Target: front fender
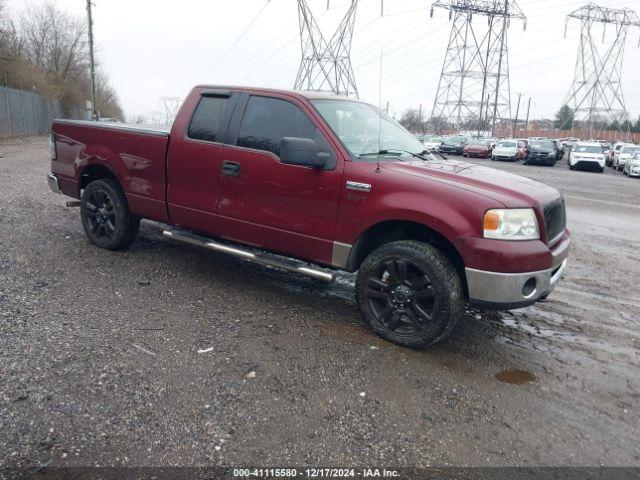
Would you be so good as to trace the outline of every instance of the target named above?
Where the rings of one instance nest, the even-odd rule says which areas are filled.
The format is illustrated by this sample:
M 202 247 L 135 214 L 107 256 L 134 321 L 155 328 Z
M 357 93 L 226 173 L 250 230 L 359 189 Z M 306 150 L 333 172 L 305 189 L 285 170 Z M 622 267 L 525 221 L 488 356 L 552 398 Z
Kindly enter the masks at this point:
M 452 243 L 462 237 L 482 237 L 482 221 L 485 210 L 498 206 L 495 201 L 465 189 L 439 182 L 417 181 L 405 176 L 403 185 L 396 183 L 392 176 L 388 176 L 389 182 L 373 184 L 370 192 L 346 191 L 341 200 L 335 240 L 351 245 L 368 229 L 383 222 L 392 221 L 406 221 L 421 224 L 439 233 Z M 354 181 L 371 184 L 371 179 L 355 177 Z

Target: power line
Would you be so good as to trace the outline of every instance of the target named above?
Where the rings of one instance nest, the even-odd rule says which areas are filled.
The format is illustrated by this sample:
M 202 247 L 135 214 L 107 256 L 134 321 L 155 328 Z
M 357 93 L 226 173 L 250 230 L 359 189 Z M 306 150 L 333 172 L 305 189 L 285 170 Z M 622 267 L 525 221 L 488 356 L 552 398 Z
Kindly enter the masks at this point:
M 226 58 L 233 50 L 244 37 L 261 15 L 269 4 L 271 0 L 267 0 L 263 6 L 258 12 L 252 19 L 247 26 L 220 58 L 211 70 L 211 71 L 204 77 L 208 79 L 219 68 Z

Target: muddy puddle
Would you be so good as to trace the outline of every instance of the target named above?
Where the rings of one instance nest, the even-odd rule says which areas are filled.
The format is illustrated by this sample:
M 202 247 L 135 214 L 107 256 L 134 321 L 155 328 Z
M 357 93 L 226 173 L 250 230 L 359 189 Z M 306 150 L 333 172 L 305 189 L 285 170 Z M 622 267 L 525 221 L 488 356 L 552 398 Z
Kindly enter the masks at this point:
M 520 385 L 526 383 L 531 382 L 536 380 L 536 377 L 533 373 L 526 370 L 518 369 L 509 369 L 500 372 L 495 375 L 495 378 L 504 383 L 516 385 Z

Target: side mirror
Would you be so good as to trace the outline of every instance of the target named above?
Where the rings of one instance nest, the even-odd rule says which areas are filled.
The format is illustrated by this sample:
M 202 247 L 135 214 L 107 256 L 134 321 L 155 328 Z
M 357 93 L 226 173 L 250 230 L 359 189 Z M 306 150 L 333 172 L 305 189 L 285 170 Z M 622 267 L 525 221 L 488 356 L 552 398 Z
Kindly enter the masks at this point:
M 313 139 L 293 137 L 285 137 L 281 139 L 280 152 L 280 160 L 285 164 L 305 166 L 316 168 L 325 168 L 330 155 L 325 152 L 319 152 L 316 143 Z

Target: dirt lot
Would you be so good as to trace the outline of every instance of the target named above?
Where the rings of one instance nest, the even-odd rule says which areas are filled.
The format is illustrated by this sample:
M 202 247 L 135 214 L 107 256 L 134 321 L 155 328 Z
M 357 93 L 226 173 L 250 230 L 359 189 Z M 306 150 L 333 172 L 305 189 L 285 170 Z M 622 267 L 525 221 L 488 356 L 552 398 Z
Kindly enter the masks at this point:
M 354 302 L 351 275 L 328 287 L 161 238 L 159 225 L 144 223 L 141 235 L 128 252 L 112 253 L 90 246 L 82 231 L 78 209 L 64 207 L 66 199 L 49 191 L 44 177 L 49 168 L 47 138 L 33 138 L 0 142 L 0 333 L 0 466 L 142 465 L 392 465 L 396 466 L 495 465 L 640 465 L 640 182 L 608 170 L 603 174 L 569 171 L 564 162 L 552 168 L 499 163 L 494 166 L 554 185 L 565 193 L 574 243 L 566 277 L 547 302 L 509 313 L 469 312 L 448 340 L 427 351 L 412 351 L 383 342 L 363 326 Z M 503 383 L 495 375 L 515 367 L 531 373 L 536 379 L 522 384 Z

